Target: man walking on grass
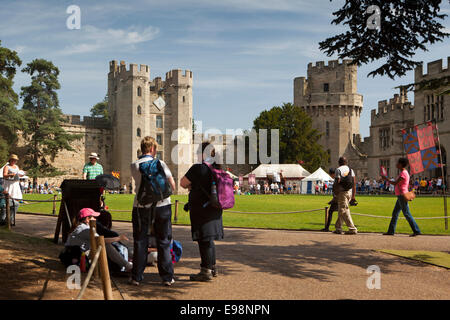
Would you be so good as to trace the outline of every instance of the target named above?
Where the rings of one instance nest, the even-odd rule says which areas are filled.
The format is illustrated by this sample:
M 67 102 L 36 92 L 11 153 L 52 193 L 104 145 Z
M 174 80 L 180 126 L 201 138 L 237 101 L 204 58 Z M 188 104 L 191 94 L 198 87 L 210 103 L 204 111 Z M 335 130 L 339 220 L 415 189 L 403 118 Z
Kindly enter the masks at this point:
M 355 200 L 356 190 L 356 179 L 354 171 L 348 166 L 346 157 L 340 157 L 338 162 L 340 166 L 336 169 L 335 176 L 335 182 L 334 186 L 338 204 L 338 218 L 335 225 L 335 229 L 334 233 L 343 234 L 342 225 L 343 220 L 347 226 L 349 230 L 344 234 L 348 234 L 352 235 L 357 234 L 357 229 L 354 224 L 351 216 L 349 207 L 351 203 L 357 201 Z

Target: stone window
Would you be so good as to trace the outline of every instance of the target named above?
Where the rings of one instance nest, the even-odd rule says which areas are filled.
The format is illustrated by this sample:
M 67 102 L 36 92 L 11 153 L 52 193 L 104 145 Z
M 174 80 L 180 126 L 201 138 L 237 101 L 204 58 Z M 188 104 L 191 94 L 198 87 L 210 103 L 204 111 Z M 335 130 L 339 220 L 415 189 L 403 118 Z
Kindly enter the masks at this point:
M 444 96 L 427 95 L 426 100 L 427 104 L 424 107 L 424 121 L 431 121 L 435 120 L 440 121 L 444 120 Z
M 390 144 L 390 128 L 383 128 L 379 130 L 379 146 L 381 150 L 385 150 L 389 148 Z
M 162 156 L 163 157 L 162 151 L 158 151 L 156 154 L 156 158 L 162 160 Z
M 160 128 L 159 129 L 163 128 L 163 119 L 161 115 L 157 115 L 156 118 L 156 128 Z
M 326 138 L 329 138 L 330 134 L 330 125 L 329 121 L 326 121 Z
M 156 139 L 156 140 L 158 144 L 158 145 L 162 145 L 163 144 L 162 135 L 163 134 L 157 134 Z
M 183 98 L 183 103 L 185 103 L 185 96 L 183 96 L 183 97 L 182 100 Z
M 142 109 L 140 105 L 137 107 L 137 114 L 140 115 L 142 114 Z
M 323 88 L 324 88 L 324 92 L 329 92 L 329 83 L 324 83 Z
M 141 137 L 141 129 L 139 128 L 137 128 L 137 137 Z
M 142 96 L 142 88 L 139 86 L 137 89 L 137 96 Z

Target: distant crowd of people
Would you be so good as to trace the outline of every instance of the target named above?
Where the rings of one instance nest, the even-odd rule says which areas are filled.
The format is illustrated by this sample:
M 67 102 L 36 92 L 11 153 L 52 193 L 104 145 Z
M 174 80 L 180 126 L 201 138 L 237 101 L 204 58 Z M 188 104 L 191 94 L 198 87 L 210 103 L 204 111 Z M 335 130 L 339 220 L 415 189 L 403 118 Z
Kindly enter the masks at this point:
M 379 180 L 366 178 L 357 181 L 357 187 L 356 191 L 360 194 L 384 194 L 388 193 L 395 194 L 395 185 L 388 180 L 378 179 Z M 415 190 L 417 194 L 430 194 L 434 195 L 441 194 L 445 187 L 442 177 L 434 178 L 418 177 L 410 180 L 409 184 L 409 188 Z M 390 179 L 394 179 L 392 176 Z

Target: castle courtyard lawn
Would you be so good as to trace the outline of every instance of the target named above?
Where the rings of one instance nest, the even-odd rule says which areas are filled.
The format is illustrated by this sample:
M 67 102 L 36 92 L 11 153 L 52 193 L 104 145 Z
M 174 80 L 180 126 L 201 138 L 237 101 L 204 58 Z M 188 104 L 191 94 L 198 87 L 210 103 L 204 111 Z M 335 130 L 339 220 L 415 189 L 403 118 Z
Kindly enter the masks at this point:
M 324 210 L 315 212 L 284 214 L 248 214 L 224 212 L 224 226 L 229 227 L 311 230 L 321 230 L 324 225 Z M 332 197 L 328 196 L 302 195 L 242 195 L 236 197 L 236 206 L 231 210 L 247 212 L 275 212 L 298 211 L 324 208 Z M 396 200 L 394 196 L 357 196 L 359 204 L 355 207 L 351 207 L 352 212 L 390 217 Z M 443 216 L 443 199 L 438 197 L 417 197 L 410 205 L 414 217 L 434 217 Z M 134 196 L 129 194 L 123 195 L 106 195 L 106 204 L 111 212 L 114 220 L 131 221 L 131 210 Z M 386 232 L 390 221 L 386 218 L 376 218 L 353 215 L 354 222 L 360 232 Z M 450 235 L 450 231 L 444 229 L 444 219 L 418 220 L 416 221 L 424 234 L 445 234 Z M 33 204 L 23 205 L 19 208 L 20 212 L 52 214 L 52 203 Z M 172 202 L 180 200 L 178 219 L 178 224 L 189 224 L 189 216 L 183 209 L 183 205 L 187 200 L 187 196 L 172 196 Z M 399 219 L 397 226 L 397 233 L 411 233 L 411 229 L 405 219 Z M 23 199 L 44 200 L 53 200 L 53 195 L 42 195 L 26 194 Z M 333 213 L 332 231 L 337 217 L 337 213 Z M 113 210 L 128 210 L 128 212 L 117 212 Z M 59 213 L 59 202 L 55 212 Z

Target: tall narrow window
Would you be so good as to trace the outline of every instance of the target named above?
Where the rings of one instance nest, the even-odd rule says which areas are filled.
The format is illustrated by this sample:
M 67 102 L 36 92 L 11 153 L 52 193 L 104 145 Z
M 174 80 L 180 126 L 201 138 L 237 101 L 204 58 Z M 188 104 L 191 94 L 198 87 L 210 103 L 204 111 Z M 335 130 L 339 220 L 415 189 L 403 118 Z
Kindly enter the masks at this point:
M 141 106 L 138 106 L 137 109 L 137 114 L 140 115 L 142 114 L 142 111 Z
M 183 98 L 183 103 L 185 103 L 185 96 L 183 96 L 183 97 L 182 100 Z
M 330 125 L 329 121 L 326 121 L 326 137 L 329 138 L 330 134 Z
M 324 88 L 324 92 L 329 92 L 329 83 L 324 83 L 323 88 Z
M 156 118 L 156 128 L 163 128 L 163 120 L 161 115 L 157 115 Z
M 160 160 L 162 160 L 162 158 L 163 156 L 161 151 L 158 151 L 156 155 L 156 158 Z
M 162 140 L 162 134 L 157 134 L 156 140 L 158 144 L 158 145 L 162 145 L 163 141 Z
M 139 128 L 137 128 L 137 137 L 141 137 L 141 129 Z
M 142 91 L 141 87 L 138 87 L 137 90 L 137 95 L 140 96 L 142 95 Z

